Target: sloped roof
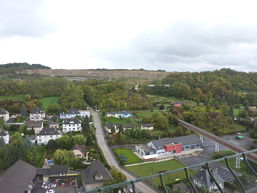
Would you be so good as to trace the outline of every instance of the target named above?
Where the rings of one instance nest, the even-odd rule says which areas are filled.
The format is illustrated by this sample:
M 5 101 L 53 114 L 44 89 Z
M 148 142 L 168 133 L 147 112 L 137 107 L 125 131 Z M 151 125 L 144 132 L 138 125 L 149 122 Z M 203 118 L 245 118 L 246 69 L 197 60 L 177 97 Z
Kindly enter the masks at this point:
M 92 184 L 100 182 L 103 182 L 112 179 L 112 177 L 108 171 L 104 166 L 99 160 L 96 160 L 92 162 L 85 170 L 81 172 L 81 174 L 83 178 L 84 184 Z M 103 179 L 101 180 L 95 180 L 95 176 L 98 176 L 101 175 L 103 176 Z
M 132 114 L 132 112 L 128 111 L 118 111 L 114 112 L 107 112 L 107 114 Z
M 15 164 L 8 169 L 0 178 L 0 193 L 24 193 L 24 192 L 30 183 L 36 175 L 36 171 L 37 169 L 33 166 L 21 160 L 18 160 Z
M 72 150 L 78 150 L 82 152 L 82 153 L 86 153 L 86 149 L 84 145 L 80 145 L 76 144 Z
M 156 149 L 156 150 L 163 149 L 165 144 L 173 144 L 171 143 L 178 144 L 182 144 L 182 146 L 194 144 L 200 143 L 200 140 L 198 136 L 194 135 L 186 135 L 188 136 L 183 136 L 172 138 L 165 138 L 157 140 L 152 141 L 153 144 Z
M 81 113 L 77 110 L 75 109 L 71 109 L 67 111 L 66 114 L 79 114 Z
M 68 165 L 53 165 L 49 168 L 38 168 L 36 173 L 39 175 L 59 175 L 61 173 L 68 173 L 69 170 Z
M 202 171 L 194 176 L 192 178 L 199 182 L 200 182 L 206 187 L 210 187 L 212 185 L 213 181 L 212 181 L 210 176 L 207 170 L 203 170 L 205 171 Z M 226 181 L 215 172 L 212 172 L 212 174 L 217 182 L 219 183 L 223 183 Z
M 67 119 L 63 120 L 63 124 L 80 124 L 81 122 L 79 119 L 75 118 L 69 118 L 71 119 Z
M 40 114 L 44 113 L 44 111 L 37 107 L 35 108 L 29 113 L 34 114 Z
M 4 136 L 8 135 L 8 132 L 4 131 L 5 130 L 0 129 L 0 136 Z
M 140 126 L 145 127 L 153 127 L 153 124 L 149 123 L 145 123 L 147 124 L 143 124 Z
M 41 121 L 27 121 L 27 123 L 26 124 L 28 128 L 37 127 L 43 127 L 43 122 Z
M 57 130 L 53 128 L 45 128 L 43 129 L 42 129 L 38 135 L 60 135 L 61 133 Z

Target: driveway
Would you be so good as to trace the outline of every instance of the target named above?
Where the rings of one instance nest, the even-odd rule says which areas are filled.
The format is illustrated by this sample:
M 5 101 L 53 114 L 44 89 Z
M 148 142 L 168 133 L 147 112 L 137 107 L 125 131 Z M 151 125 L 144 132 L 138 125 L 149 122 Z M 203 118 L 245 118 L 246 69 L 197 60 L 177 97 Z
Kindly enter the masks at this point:
M 98 145 L 101 149 L 103 153 L 105 158 L 110 166 L 112 166 L 116 168 L 122 172 L 127 178 L 127 180 L 133 180 L 136 178 L 133 176 L 121 167 L 120 166 L 117 161 L 114 155 L 108 145 L 106 139 L 105 141 L 105 137 L 101 122 L 100 118 L 98 113 L 92 110 L 91 113 L 93 117 L 94 127 L 95 125 L 96 131 L 96 138 Z M 135 183 L 136 189 L 138 192 L 147 193 L 155 193 L 157 192 L 144 183 L 140 182 L 136 182 L 138 183 Z

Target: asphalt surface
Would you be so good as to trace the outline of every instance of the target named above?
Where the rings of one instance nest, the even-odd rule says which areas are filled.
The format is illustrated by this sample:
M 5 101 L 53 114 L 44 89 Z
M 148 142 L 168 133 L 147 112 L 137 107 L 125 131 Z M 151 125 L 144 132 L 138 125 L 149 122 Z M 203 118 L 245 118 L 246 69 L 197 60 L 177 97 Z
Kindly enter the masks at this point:
M 122 172 L 127 178 L 127 180 L 133 180 L 136 178 L 133 176 L 121 167 L 120 166 L 117 161 L 108 145 L 106 140 L 105 139 L 105 135 L 102 126 L 100 117 L 98 113 L 94 111 L 91 111 L 93 118 L 94 125 L 96 129 L 96 138 L 98 145 L 101 149 L 103 153 L 105 158 L 110 166 L 112 166 L 116 168 Z M 146 193 L 155 193 L 157 192 L 144 183 L 140 182 L 136 182 L 138 183 L 135 183 L 136 190 L 137 192 Z

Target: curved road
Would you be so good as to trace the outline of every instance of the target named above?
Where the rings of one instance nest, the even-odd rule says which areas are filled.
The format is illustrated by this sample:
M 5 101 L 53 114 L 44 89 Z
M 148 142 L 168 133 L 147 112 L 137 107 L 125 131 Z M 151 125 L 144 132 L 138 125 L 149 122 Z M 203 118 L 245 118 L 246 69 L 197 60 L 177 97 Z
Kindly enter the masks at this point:
M 105 158 L 110 166 L 112 166 L 116 168 L 122 172 L 127 178 L 127 180 L 133 180 L 136 178 L 133 176 L 121 167 L 120 166 L 117 162 L 117 161 L 109 147 L 105 139 L 105 137 L 102 126 L 100 118 L 98 113 L 92 110 L 91 113 L 93 117 L 94 127 L 95 125 L 96 131 L 96 138 L 97 142 L 103 153 Z M 144 183 L 140 182 L 136 182 L 138 183 L 135 183 L 136 188 L 139 192 L 146 193 L 156 193 L 156 191 L 151 188 Z

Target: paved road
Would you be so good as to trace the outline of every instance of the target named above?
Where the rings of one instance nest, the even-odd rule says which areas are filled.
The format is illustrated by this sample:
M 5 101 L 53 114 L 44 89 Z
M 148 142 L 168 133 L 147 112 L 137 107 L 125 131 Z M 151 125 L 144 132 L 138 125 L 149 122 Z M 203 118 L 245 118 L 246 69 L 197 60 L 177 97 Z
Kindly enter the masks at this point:
M 103 153 L 105 158 L 110 166 L 114 166 L 124 174 L 127 176 L 127 180 L 134 180 L 135 178 L 129 173 L 121 167 L 120 167 L 106 142 L 102 126 L 100 118 L 98 113 L 94 111 L 91 111 L 93 118 L 94 125 L 96 129 L 96 138 L 97 142 Z M 134 185 L 136 185 L 136 189 L 140 192 L 145 193 L 156 193 L 156 191 L 151 188 L 147 185 L 141 182 L 138 182 Z

